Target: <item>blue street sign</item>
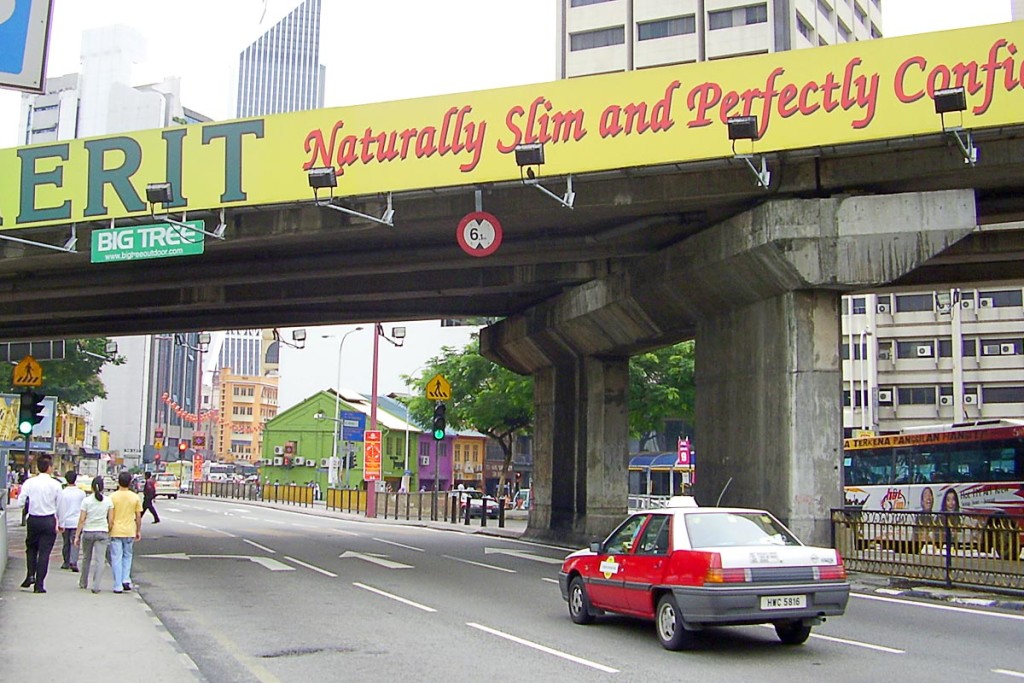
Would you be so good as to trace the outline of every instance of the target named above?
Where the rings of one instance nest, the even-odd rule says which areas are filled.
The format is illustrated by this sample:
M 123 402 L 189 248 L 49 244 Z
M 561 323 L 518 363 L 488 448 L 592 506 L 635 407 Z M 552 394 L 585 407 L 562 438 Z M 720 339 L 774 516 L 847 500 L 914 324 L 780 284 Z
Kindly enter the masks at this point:
M 360 442 L 364 441 L 364 434 L 366 423 L 366 414 L 355 411 L 341 411 L 340 417 L 342 426 L 342 440 L 347 441 L 356 441 Z
M 42 92 L 52 0 L 0 0 L 0 87 L 7 86 L 34 92 Z

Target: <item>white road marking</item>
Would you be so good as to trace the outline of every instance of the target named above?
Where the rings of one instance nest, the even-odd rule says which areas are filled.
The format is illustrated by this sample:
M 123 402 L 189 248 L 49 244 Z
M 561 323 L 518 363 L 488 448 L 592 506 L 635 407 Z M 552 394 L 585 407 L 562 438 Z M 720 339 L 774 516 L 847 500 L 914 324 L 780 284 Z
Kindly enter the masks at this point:
M 414 568 L 410 565 L 404 564 L 371 554 L 352 551 L 345 551 L 338 558 L 354 558 L 359 559 L 390 569 L 409 569 Z
M 221 559 L 246 560 L 258 564 L 271 571 L 294 571 L 294 568 L 271 558 L 240 555 L 214 554 L 195 554 L 191 555 L 184 553 L 167 553 L 163 554 L 144 555 L 140 557 L 159 559 L 182 560 L 189 561 L 193 559 Z
M 545 577 L 542 577 L 541 580 L 547 582 L 553 583 L 557 585 L 560 582 L 556 579 L 549 578 Z
M 484 555 L 497 554 L 502 554 L 523 559 L 527 559 L 544 563 L 562 565 L 564 561 L 563 559 L 550 558 L 522 551 L 509 549 L 484 547 Z
M 1020 672 L 1011 670 L 1001 669 L 992 669 L 992 673 L 1000 674 L 1016 678 L 1024 679 L 1024 672 Z
M 214 528 L 210 528 L 210 530 L 232 538 L 237 538 L 237 536 L 228 532 L 221 530 L 217 528 L 213 527 Z
M 569 661 L 599 670 L 606 673 L 619 673 L 619 670 L 545 646 L 475 623 L 467 622 L 467 626 L 505 639 Z
M 349 536 L 360 537 L 361 535 L 357 533 L 345 530 L 335 528 L 331 528 L 328 530 L 333 532 Z
M 905 654 L 904 650 L 897 649 L 868 643 L 812 633 L 809 637 L 832 642 L 884 652 L 892 654 Z M 762 628 L 774 629 L 773 624 L 761 624 Z
M 383 543 L 419 552 L 425 552 L 424 549 L 388 540 L 374 537 L 373 540 Z
M 264 551 L 271 554 L 277 554 L 274 550 L 255 542 L 248 539 L 241 539 L 246 543 Z
M 517 573 L 516 570 L 501 567 L 478 562 L 462 558 L 460 558 L 448 555 L 442 555 L 442 557 L 452 560 L 457 561 L 475 566 L 508 573 Z
M 181 512 L 181 509 L 179 508 L 167 508 L 167 511 L 170 512 L 177 513 Z
M 978 616 L 1012 620 L 1024 621 L 1024 615 L 1011 614 L 979 610 L 940 604 L 934 604 L 905 599 L 899 599 L 851 592 L 851 597 L 869 600 L 894 603 L 903 605 L 969 614 Z
M 205 526 L 197 523 L 192 522 L 188 522 L 189 525 L 199 528 L 203 529 L 207 529 L 209 528 Z
M 299 523 L 295 523 L 293 522 L 289 525 L 296 527 L 308 529 L 316 529 L 317 527 L 311 525 Z
M 306 568 L 315 571 L 332 578 L 336 578 L 338 575 L 331 572 L 320 568 L 289 556 L 283 556 L 288 560 Z
M 433 608 L 381 590 L 355 581 L 353 585 L 364 590 L 380 595 L 427 612 L 436 612 L 437 610 Z

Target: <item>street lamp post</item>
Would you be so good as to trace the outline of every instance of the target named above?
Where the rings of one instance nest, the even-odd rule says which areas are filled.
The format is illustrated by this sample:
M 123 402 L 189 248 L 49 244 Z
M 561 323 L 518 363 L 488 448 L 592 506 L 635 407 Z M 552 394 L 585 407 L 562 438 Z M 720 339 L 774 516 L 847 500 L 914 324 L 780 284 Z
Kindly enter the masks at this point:
M 338 442 L 341 436 L 340 407 L 341 374 L 342 362 L 342 353 L 345 340 L 352 333 L 362 330 L 363 326 L 358 326 L 342 335 L 339 344 L 337 368 L 336 401 L 334 415 L 335 420 L 334 425 L 332 453 L 333 462 L 337 462 L 338 452 Z M 349 481 L 348 462 L 347 454 L 346 454 L 343 472 L 345 488 L 348 488 Z M 324 338 L 332 337 L 337 335 L 323 335 Z

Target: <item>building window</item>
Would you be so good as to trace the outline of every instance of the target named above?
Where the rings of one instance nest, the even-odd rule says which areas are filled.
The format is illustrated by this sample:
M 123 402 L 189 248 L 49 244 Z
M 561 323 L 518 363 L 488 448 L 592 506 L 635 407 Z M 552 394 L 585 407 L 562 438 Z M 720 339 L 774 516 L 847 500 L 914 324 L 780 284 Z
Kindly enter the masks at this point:
M 838 30 L 839 34 L 843 41 L 850 42 L 852 33 L 850 28 L 840 19 L 838 22 Z
M 867 403 L 867 391 L 862 389 L 854 391 L 854 395 L 856 400 L 856 407 L 864 407 Z M 844 390 L 843 395 L 843 403 L 844 407 L 850 407 L 850 394 L 849 390 Z
M 870 34 L 872 39 L 879 39 L 883 37 L 881 32 L 874 23 L 870 23 Z
M 714 30 L 728 28 L 735 26 L 758 24 L 767 22 L 767 5 L 762 3 L 745 7 L 708 12 L 708 22 L 709 30 Z
M 934 357 L 934 344 L 932 340 L 926 341 L 897 341 L 896 345 L 897 349 L 897 357 L 901 359 L 928 358 Z
M 851 299 L 852 303 L 852 313 L 856 315 L 857 314 L 866 314 L 866 297 L 854 297 Z
M 797 29 L 800 34 L 809 41 L 813 42 L 813 28 L 801 14 L 797 11 L 796 15 L 797 21 Z
M 593 5 L 611 1 L 613 0 L 570 0 L 570 7 L 579 7 Z
M 859 3 L 855 2 L 854 5 L 854 12 L 857 19 L 862 25 L 867 25 L 867 16 L 865 11 L 861 7 Z
M 695 15 L 689 15 L 681 17 L 641 23 L 638 24 L 638 40 L 642 41 L 696 33 Z
M 715 30 L 727 28 L 731 28 L 733 25 L 733 10 L 720 10 L 716 11 L 710 12 L 708 17 L 709 21 L 708 25 L 710 30 Z
M 930 312 L 934 310 L 934 296 L 930 293 L 924 294 L 900 295 L 895 296 L 895 311 L 900 313 L 909 312 L 917 312 L 926 311 Z
M 609 28 L 572 34 L 570 37 L 570 51 L 578 51 L 592 49 L 616 45 L 624 44 L 625 40 L 625 31 L 623 26 Z
M 745 8 L 745 24 L 749 25 L 767 22 L 767 8 L 766 4 L 760 4 L 751 6 Z
M 861 360 L 867 357 L 867 343 L 863 344 L 856 344 L 853 346 L 854 356 L 854 360 Z M 841 360 L 849 360 L 850 345 L 844 342 L 841 346 Z
M 1024 403 L 1024 386 L 1009 387 L 982 387 L 982 399 L 985 404 L 1001 403 Z
M 978 291 L 978 303 L 979 307 L 987 308 L 996 307 L 1018 307 L 1022 306 L 1022 291 L 1017 290 Z
M 901 387 L 897 389 L 898 404 L 902 405 L 936 405 L 936 389 L 933 385 L 927 387 Z
M 826 18 L 831 19 L 833 11 L 833 8 L 824 0 L 817 0 L 817 6 L 819 10 Z

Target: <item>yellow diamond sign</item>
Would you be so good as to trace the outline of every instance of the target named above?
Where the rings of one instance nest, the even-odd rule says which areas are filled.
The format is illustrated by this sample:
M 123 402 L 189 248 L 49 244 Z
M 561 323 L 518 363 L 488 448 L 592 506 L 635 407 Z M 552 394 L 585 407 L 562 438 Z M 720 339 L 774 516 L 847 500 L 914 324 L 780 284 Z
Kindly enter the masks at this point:
M 427 382 L 426 386 L 425 395 L 427 399 L 443 401 L 451 399 L 451 385 L 441 374 L 437 374 Z
M 12 383 L 16 386 L 41 386 L 43 379 L 43 370 L 39 363 L 31 356 L 25 356 L 14 368 L 12 376 Z

